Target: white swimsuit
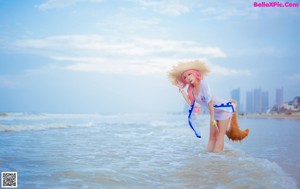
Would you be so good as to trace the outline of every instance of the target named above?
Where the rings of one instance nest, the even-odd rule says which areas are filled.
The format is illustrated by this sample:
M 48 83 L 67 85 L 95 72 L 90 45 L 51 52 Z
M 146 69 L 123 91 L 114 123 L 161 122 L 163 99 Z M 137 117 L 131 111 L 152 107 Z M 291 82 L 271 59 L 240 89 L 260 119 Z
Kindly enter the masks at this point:
M 209 112 L 208 104 L 210 101 L 211 100 L 213 101 L 214 109 L 214 119 L 217 120 L 226 120 L 232 116 L 232 114 L 235 110 L 235 104 L 230 104 L 232 103 L 227 100 L 226 100 L 214 97 L 211 91 L 209 86 L 204 79 L 202 79 L 200 85 L 200 94 L 196 97 L 194 94 L 195 100 L 195 102 L 199 104 L 200 106 L 201 111 L 208 112 Z

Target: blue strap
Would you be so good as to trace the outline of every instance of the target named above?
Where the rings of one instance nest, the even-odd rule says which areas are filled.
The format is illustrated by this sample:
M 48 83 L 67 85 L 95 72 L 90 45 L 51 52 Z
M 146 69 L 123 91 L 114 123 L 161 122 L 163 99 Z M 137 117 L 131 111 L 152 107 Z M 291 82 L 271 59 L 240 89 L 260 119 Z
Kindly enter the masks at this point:
M 188 120 L 189 125 L 194 132 L 197 138 L 201 138 L 200 134 L 199 136 L 198 134 L 195 130 L 193 126 L 191 120 L 191 116 L 195 105 L 195 101 L 191 106 L 189 111 Z
M 234 107 L 231 102 L 229 102 L 225 104 L 223 103 L 219 105 L 214 105 L 214 108 L 218 108 L 227 107 L 231 107 L 232 108 L 232 112 L 234 112 Z

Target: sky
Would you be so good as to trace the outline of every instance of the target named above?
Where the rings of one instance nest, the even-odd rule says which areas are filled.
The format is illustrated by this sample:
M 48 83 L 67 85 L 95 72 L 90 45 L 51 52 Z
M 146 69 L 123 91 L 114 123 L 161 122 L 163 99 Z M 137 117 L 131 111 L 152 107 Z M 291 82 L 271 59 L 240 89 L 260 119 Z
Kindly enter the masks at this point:
M 300 94 L 300 74 L 299 70 L 300 58 L 300 7 L 254 7 L 255 2 L 262 3 L 262 1 L 244 0 L 204 1 L 198 0 L 56 0 L 0 0 L 0 112 L 84 113 L 150 113 L 181 112 L 184 107 L 184 101 L 177 88 L 171 85 L 167 77 L 167 72 L 179 62 L 193 60 L 205 60 L 212 72 L 206 79 L 215 95 L 222 98 L 230 98 L 230 91 L 237 88 L 241 89 L 241 104 L 245 106 L 246 92 L 257 88 L 269 92 L 270 106 L 275 103 L 275 90 L 284 87 L 284 100 L 289 101 Z M 282 4 L 286 2 L 300 4 L 300 1 L 277 1 Z

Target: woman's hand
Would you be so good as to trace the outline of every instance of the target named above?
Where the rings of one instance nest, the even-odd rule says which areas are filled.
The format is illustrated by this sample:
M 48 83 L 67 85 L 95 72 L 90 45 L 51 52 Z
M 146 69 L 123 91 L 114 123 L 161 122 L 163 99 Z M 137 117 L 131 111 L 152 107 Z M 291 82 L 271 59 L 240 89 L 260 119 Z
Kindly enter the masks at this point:
M 219 131 L 219 129 L 217 125 L 217 121 L 213 119 L 211 119 L 211 123 L 210 121 L 212 127 L 215 127 L 217 131 L 218 133 Z
M 216 128 L 216 129 L 218 133 L 219 129 L 216 121 L 214 118 L 214 111 L 213 102 L 211 99 L 208 104 L 209 109 L 210 113 L 210 124 L 211 126 Z
M 179 92 L 183 95 L 184 98 L 187 103 L 187 104 L 192 105 L 192 103 L 189 98 L 184 89 L 184 85 L 185 86 L 183 82 L 177 80 L 176 82 L 176 86 L 179 88 Z
M 176 85 L 179 89 L 179 90 L 182 94 L 183 90 L 184 84 L 180 81 L 177 80 Z

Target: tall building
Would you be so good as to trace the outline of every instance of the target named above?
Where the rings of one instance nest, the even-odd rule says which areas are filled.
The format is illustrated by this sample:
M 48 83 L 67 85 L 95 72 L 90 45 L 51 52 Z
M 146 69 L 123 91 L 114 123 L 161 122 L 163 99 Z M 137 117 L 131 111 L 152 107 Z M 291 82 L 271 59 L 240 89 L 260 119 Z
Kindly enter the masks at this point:
M 276 104 L 277 106 L 281 106 L 282 105 L 284 101 L 283 100 L 283 87 L 282 87 L 278 89 L 276 89 Z
M 246 94 L 246 113 L 254 113 L 254 106 L 253 97 L 253 93 L 252 91 L 248 91 Z
M 262 91 L 262 112 L 266 113 L 268 111 L 269 107 L 269 95 L 268 91 L 264 91 L 263 93 Z
M 248 92 L 247 91 L 246 98 L 247 107 L 246 112 L 249 113 L 266 113 L 269 108 L 269 95 L 268 91 L 263 91 L 259 88 Z
M 231 91 L 231 99 L 235 100 L 236 102 L 237 100 L 238 110 L 241 111 L 240 96 L 240 88 L 238 88 Z
M 262 111 L 262 93 L 260 88 L 258 89 L 254 89 L 253 94 L 254 111 L 256 113 L 261 113 Z

